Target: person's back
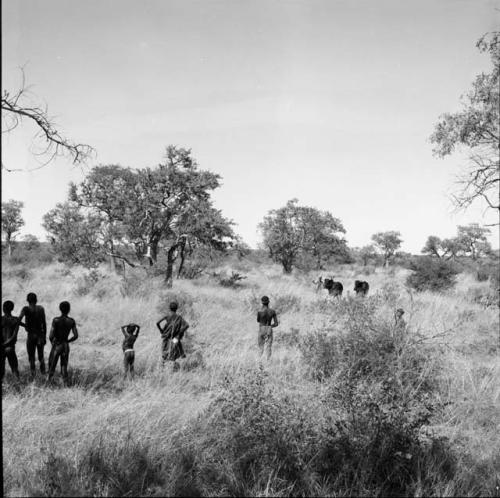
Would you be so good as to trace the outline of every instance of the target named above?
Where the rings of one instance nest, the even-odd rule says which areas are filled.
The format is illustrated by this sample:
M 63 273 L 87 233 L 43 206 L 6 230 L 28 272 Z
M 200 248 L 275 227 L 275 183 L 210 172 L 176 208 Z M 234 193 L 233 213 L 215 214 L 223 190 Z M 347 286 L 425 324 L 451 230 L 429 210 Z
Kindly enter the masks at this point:
M 49 339 L 52 343 L 52 347 L 49 358 L 49 380 L 53 378 L 57 364 L 60 358 L 62 375 L 66 385 L 68 381 L 68 367 L 70 348 L 69 343 L 78 339 L 78 333 L 75 320 L 68 316 L 70 309 L 70 303 L 66 301 L 62 301 L 59 306 L 62 315 L 53 319 Z M 73 336 L 69 338 L 69 332 L 73 332 Z
M 21 314 L 25 319 L 25 323 L 26 331 L 30 334 L 41 335 L 39 334 L 45 333 L 45 324 L 46 324 L 44 308 L 40 305 L 36 304 L 30 304 L 27 306 L 23 307 Z
M 25 319 L 25 324 L 20 323 L 25 327 L 27 334 L 27 340 L 26 345 L 30 366 L 31 375 L 33 379 L 35 375 L 35 353 L 37 353 L 40 364 L 40 370 L 42 374 L 45 373 L 44 351 L 44 347 L 46 343 L 46 322 L 45 311 L 43 307 L 37 304 L 37 295 L 31 292 L 27 296 L 28 305 L 23 307 L 19 319 Z
M 182 316 L 177 314 L 178 304 L 175 302 L 171 302 L 169 306 L 170 308 L 170 313 L 157 322 L 157 326 L 160 331 L 162 339 L 162 357 L 164 362 L 167 360 L 175 362 L 179 357 L 184 358 L 185 356 L 181 340 L 189 326 Z M 161 322 L 165 322 L 164 326 Z
M 257 321 L 259 324 L 258 341 L 258 345 L 261 357 L 262 355 L 266 348 L 266 355 L 268 359 L 270 359 L 273 339 L 273 328 L 278 326 L 278 323 L 276 311 L 269 307 L 269 299 L 267 296 L 263 296 L 261 300 L 262 304 L 262 308 L 257 313 Z
M 11 301 L 5 301 L 3 304 L 4 315 L 2 317 L 2 341 L 1 362 L 0 366 L 2 380 L 5 372 L 5 360 L 7 359 L 13 374 L 19 379 L 18 362 L 15 350 L 15 345 L 17 341 L 17 335 L 20 323 L 19 318 L 14 316 L 11 314 L 15 304 Z
M 68 316 L 63 315 L 53 319 L 53 325 L 52 323 L 53 331 L 53 342 L 56 344 L 62 344 L 68 342 L 69 335 L 72 330 L 75 326 L 75 320 Z
M 258 311 L 257 320 L 258 321 L 260 325 L 267 326 L 271 326 L 274 318 L 277 316 L 275 310 L 271 308 L 263 306 L 261 310 Z

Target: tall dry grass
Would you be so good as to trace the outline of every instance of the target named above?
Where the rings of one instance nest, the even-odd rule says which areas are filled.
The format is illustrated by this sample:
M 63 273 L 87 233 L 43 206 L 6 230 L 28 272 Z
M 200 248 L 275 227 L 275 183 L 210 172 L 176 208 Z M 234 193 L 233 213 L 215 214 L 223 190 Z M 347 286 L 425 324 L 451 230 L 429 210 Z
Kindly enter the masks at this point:
M 208 276 L 192 281 L 176 281 L 172 290 L 163 289 L 162 278 L 148 278 L 140 270 L 128 272 L 125 281 L 102 267 L 92 276 L 85 269 L 52 264 L 27 271 L 18 266 L 3 266 L 2 296 L 17 303 L 14 313 L 20 311 L 28 291 L 36 292 L 50 319 L 58 314 L 58 302 L 69 299 L 80 335 L 70 352 L 70 387 L 64 387 L 58 378 L 54 386 L 46 386 L 41 377 L 31 384 L 27 377 L 27 359 L 22 328 L 17 348 L 22 376 L 19 384 L 7 373 L 2 392 L 4 494 L 11 496 L 97 495 L 234 494 L 286 495 L 291 494 L 353 494 L 354 488 L 337 480 L 318 477 L 318 470 L 302 473 L 294 465 L 313 470 L 315 459 L 307 452 L 321 449 L 321 438 L 297 439 L 298 434 L 309 434 L 309 426 L 336 414 L 322 402 L 328 387 L 307 375 L 309 367 L 302 352 L 311 333 L 341 334 L 346 328 L 343 304 L 333 300 L 323 291 L 316 293 L 311 282 L 317 274 L 283 275 L 277 265 L 246 265 L 246 279 L 238 289 L 224 288 Z M 445 438 L 455 461 L 446 478 L 427 469 L 426 478 L 412 484 L 411 494 L 498 496 L 500 477 L 500 355 L 498 307 L 484 305 L 477 295 L 487 292 L 488 282 L 477 282 L 469 275 L 460 275 L 456 287 L 442 294 L 410 292 L 404 285 L 407 269 L 371 270 L 344 265 L 334 270 L 334 277 L 344 283 L 344 304 L 353 299 L 354 279 L 370 281 L 369 303 L 373 307 L 375 320 L 390 323 L 396 307 L 404 308 L 410 336 L 424 338 L 439 366 L 437 397 L 442 408 L 433 418 L 428 429 L 436 440 Z M 262 467 L 242 467 L 234 446 L 218 437 L 217 431 L 234 438 L 234 427 L 216 415 L 220 401 L 248 389 L 261 370 L 257 354 L 255 312 L 262 294 L 269 296 L 280 317 L 271 361 L 262 364 L 266 394 L 260 405 L 248 405 L 274 420 L 275 430 L 256 432 L 259 420 L 247 419 L 237 406 L 231 412 L 239 427 L 250 426 L 258 441 L 268 440 L 285 449 Z M 176 373 L 161 366 L 159 333 L 155 325 L 173 298 L 178 299 L 181 312 L 192 326 L 186 334 L 187 358 Z M 121 325 L 132 321 L 141 324 L 141 333 L 136 345 L 136 379 L 132 382 L 122 379 Z M 357 494 L 375 494 L 383 488 L 357 488 Z M 286 459 L 297 450 L 297 460 Z

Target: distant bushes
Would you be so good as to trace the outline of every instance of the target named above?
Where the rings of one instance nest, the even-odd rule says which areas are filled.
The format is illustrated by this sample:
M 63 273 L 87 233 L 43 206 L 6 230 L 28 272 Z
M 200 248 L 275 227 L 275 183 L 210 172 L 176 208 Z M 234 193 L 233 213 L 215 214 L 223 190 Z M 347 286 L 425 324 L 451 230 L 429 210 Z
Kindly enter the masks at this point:
M 452 262 L 437 258 L 429 257 L 421 257 L 412 261 L 410 267 L 413 273 L 408 276 L 406 282 L 408 286 L 418 291 L 430 290 L 431 291 L 443 291 L 453 287 L 456 281 L 456 275 L 460 272 Z

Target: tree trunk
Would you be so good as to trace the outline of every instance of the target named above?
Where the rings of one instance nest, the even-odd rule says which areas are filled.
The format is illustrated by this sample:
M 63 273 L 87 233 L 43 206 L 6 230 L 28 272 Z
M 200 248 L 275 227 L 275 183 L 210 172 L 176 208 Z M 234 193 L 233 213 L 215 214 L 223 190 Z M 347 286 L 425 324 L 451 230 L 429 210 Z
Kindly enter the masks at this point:
M 282 261 L 283 269 L 284 273 L 288 274 L 292 273 L 292 262 L 287 260 L 283 260 L 285 261 Z
M 10 259 L 12 255 L 12 241 L 10 237 L 11 236 L 8 236 L 6 242 L 7 242 L 8 256 Z
M 175 253 L 177 249 L 177 244 L 171 247 L 168 251 L 167 256 L 167 265 L 165 278 L 166 286 L 168 287 L 172 287 L 173 281 L 173 267 L 176 257 L 175 258 Z
M 177 274 L 177 278 L 181 278 L 180 277 L 182 273 L 185 261 L 185 243 L 181 243 L 180 258 L 180 262 Z

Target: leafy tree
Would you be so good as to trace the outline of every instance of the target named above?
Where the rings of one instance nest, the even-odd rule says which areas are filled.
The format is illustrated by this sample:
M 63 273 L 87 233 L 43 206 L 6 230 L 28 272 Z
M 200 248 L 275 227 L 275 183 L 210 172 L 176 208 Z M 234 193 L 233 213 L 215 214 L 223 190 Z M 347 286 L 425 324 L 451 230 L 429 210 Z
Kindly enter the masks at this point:
M 426 254 L 440 258 L 445 256 L 446 252 L 443 247 L 443 242 L 439 237 L 431 235 L 428 238 L 425 245 L 421 251 L 424 254 Z
M 372 239 L 376 245 L 382 253 L 384 257 L 384 266 L 388 266 L 390 260 L 394 255 L 397 250 L 401 245 L 402 241 L 400 232 L 396 231 L 388 231 L 386 232 L 379 232 L 373 235 L 372 234 Z
M 470 255 L 473 260 L 475 260 L 483 254 L 490 252 L 491 247 L 487 240 L 486 235 L 490 233 L 490 229 L 483 227 L 476 223 L 472 223 L 465 226 L 457 226 L 458 235 L 457 238 L 466 253 Z
M 297 199 L 292 199 L 282 208 L 270 211 L 259 226 L 263 235 L 264 245 L 268 248 L 270 257 L 275 261 L 281 264 L 285 273 L 290 274 L 300 255 L 311 254 L 315 259 L 317 268 L 321 268 L 326 260 L 333 255 L 346 252 L 347 248 L 345 240 L 340 238 L 336 233 L 346 233 L 340 220 L 336 219 L 328 212 L 320 211 L 314 208 L 299 206 Z
M 431 141 L 435 144 L 433 151 L 436 156 L 445 157 L 461 147 L 469 152 L 469 166 L 460 179 L 461 188 L 454 198 L 458 207 L 468 207 L 475 199 L 482 198 L 491 209 L 499 210 L 500 206 L 498 190 L 500 181 L 500 110 L 499 84 L 500 72 L 500 32 L 494 32 L 482 37 L 477 44 L 478 49 L 482 52 L 490 54 L 493 67 L 491 73 L 478 75 L 472 85 L 472 90 L 462 97 L 462 108 L 459 112 L 442 114 L 431 137 Z
M 361 247 L 358 251 L 358 254 L 361 259 L 363 263 L 363 266 L 367 266 L 368 262 L 377 258 L 377 254 L 374 247 L 372 244 Z
M 14 240 L 20 229 L 25 223 L 21 215 L 21 211 L 24 206 L 24 202 L 13 200 L 12 199 L 6 202 L 2 202 L 2 219 L 1 223 L 2 231 L 5 235 L 5 238 L 8 250 L 8 256 L 11 257 L 12 253 L 12 248 Z
M 219 186 L 220 175 L 199 169 L 189 150 L 172 146 L 168 146 L 166 152 L 165 162 L 154 168 L 147 168 L 137 171 L 115 165 L 101 166 L 94 168 L 83 182 L 70 188 L 70 199 L 100 222 L 100 233 L 104 251 L 112 260 L 119 258 L 130 265 L 135 266 L 130 260 L 131 250 L 140 262 L 145 258 L 151 267 L 157 263 L 159 250 L 164 248 L 167 258 L 165 273 L 167 284 L 171 285 L 174 272 L 174 263 L 179 263 L 177 275 L 181 276 L 186 260 L 198 246 L 205 245 L 222 252 L 233 242 L 232 222 L 227 220 L 212 205 L 210 192 Z
M 44 215 L 42 225 L 49 234 L 49 239 L 54 250 L 62 260 L 74 264 L 80 264 L 89 268 L 93 267 L 103 260 L 105 255 L 103 249 L 101 230 L 102 221 L 100 217 L 90 214 L 83 214 L 79 206 L 73 203 L 58 203 L 55 208 Z
M 28 234 L 23 237 L 23 244 L 24 248 L 28 251 L 35 251 L 40 249 L 41 245 L 39 239 L 35 236 L 31 234 Z
M 137 174 L 129 169 L 116 165 L 102 165 L 93 168 L 82 183 L 78 185 L 71 184 L 69 197 L 71 201 L 101 217 L 105 251 L 110 260 L 111 267 L 115 270 L 115 258 L 123 259 L 124 255 L 118 250 L 119 245 L 123 242 L 125 231 L 124 225 L 128 220 L 129 213 L 134 209 L 134 200 L 135 186 L 137 182 Z

